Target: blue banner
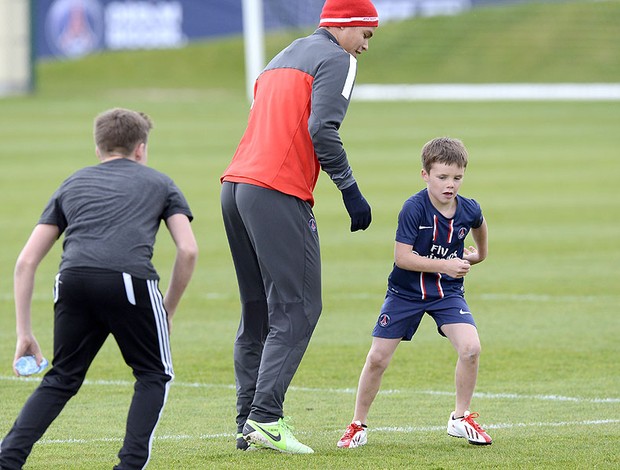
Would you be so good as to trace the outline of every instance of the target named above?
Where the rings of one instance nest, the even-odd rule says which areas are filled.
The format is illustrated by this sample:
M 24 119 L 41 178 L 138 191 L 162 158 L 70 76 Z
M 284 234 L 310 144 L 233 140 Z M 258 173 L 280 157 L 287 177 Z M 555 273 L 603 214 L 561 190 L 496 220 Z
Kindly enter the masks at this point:
M 169 48 L 183 47 L 188 41 L 242 33 L 242 19 L 241 0 L 170 0 L 166 1 L 70 0 L 40 0 L 34 2 L 35 34 L 35 54 L 37 58 L 45 57 L 76 58 L 102 50 Z
M 77 58 L 102 50 L 173 48 L 181 47 L 191 41 L 223 36 L 241 34 L 243 25 L 242 0 L 37 0 L 32 2 L 34 11 L 35 58 Z M 477 4 L 493 2 L 504 2 L 508 0 L 374 0 L 382 22 L 416 16 L 432 16 L 438 14 L 457 14 Z M 317 26 L 324 0 L 263 0 L 264 29 L 268 30 Z

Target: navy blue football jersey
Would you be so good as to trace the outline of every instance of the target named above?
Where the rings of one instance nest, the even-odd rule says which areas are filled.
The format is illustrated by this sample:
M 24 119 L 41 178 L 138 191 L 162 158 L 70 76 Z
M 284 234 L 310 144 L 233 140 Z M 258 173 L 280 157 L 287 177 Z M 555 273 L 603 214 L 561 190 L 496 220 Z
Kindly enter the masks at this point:
M 464 241 L 471 228 L 479 228 L 484 221 L 480 205 L 474 200 L 457 195 L 457 207 L 453 218 L 446 218 L 432 205 L 427 190 L 424 189 L 406 200 L 399 214 L 396 235 L 397 242 L 413 246 L 413 251 L 423 257 L 440 259 L 463 258 Z M 436 300 L 450 294 L 464 294 L 463 278 L 453 278 L 447 275 L 438 273 L 427 273 L 404 270 L 395 265 L 388 279 L 388 290 L 397 295 L 412 300 Z

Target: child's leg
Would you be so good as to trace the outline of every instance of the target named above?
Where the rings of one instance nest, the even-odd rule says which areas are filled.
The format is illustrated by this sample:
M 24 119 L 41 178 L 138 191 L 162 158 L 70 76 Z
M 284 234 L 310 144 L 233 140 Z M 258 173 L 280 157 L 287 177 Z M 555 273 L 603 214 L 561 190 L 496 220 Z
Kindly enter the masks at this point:
M 43 378 L 40 384 L 28 399 L 9 432 L 2 440 L 0 435 L 0 469 L 21 469 L 29 455 L 35 442 L 42 436 L 67 403 L 80 389 L 90 364 L 103 344 L 108 334 L 106 330 L 101 328 L 98 321 L 91 314 L 88 292 L 83 288 L 85 275 L 63 272 L 56 287 L 56 298 L 54 309 L 54 343 L 53 366 Z
M 396 349 L 401 340 L 400 338 L 392 339 L 373 337 L 373 341 L 360 376 L 356 398 L 355 412 L 353 421 L 359 421 L 362 423 L 366 423 L 367 416 L 370 408 L 379 390 L 383 374 L 387 368 Z
M 481 347 L 476 327 L 470 324 L 462 323 L 444 324 L 441 328 L 442 331 L 451 342 L 457 352 L 458 356 L 455 373 L 456 403 L 454 417 L 461 417 L 470 406 L 476 384 Z
M 102 299 L 100 314 L 105 316 L 125 362 L 132 370 L 136 380 L 133 390 L 133 394 L 127 415 L 125 436 L 118 456 L 120 463 L 113 469 L 144 468 L 150 459 L 154 433 L 167 400 L 169 388 L 174 376 L 169 339 L 169 332 L 166 312 L 163 306 L 163 298 L 156 280 L 146 280 L 116 273 L 118 278 L 116 282 L 111 281 L 104 285 L 110 294 L 108 299 Z

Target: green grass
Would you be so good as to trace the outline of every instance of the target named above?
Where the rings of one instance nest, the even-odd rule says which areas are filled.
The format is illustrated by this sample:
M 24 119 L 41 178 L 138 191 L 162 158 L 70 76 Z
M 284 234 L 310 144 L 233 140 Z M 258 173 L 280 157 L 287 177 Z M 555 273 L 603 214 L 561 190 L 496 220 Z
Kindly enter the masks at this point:
M 543 83 L 566 82 L 617 82 L 620 73 L 620 27 L 620 0 L 604 0 L 595 2 L 586 1 L 505 5 L 498 7 L 476 8 L 458 16 L 421 18 L 381 25 L 370 43 L 370 50 L 360 58 L 357 83 L 491 83 L 530 82 Z M 165 88 L 179 94 L 178 100 L 193 99 L 183 88 L 208 89 L 208 93 L 220 95 L 244 89 L 243 41 L 239 36 L 193 44 L 181 50 L 113 52 L 90 56 L 80 61 L 48 62 L 40 65 L 38 87 L 40 93 L 89 94 L 99 90 L 97 84 L 106 83 L 106 89 L 127 88 L 144 98 L 154 95 L 153 88 Z M 267 36 L 265 56 L 269 59 L 296 37 L 312 33 L 310 29 L 301 31 L 287 31 Z
M 249 107 L 244 95 L 242 72 L 226 65 L 238 43 L 218 41 L 177 51 L 111 53 L 72 62 L 42 64 L 39 68 L 40 93 L 35 96 L 0 100 L 0 186 L 3 192 L 0 272 L 0 437 L 5 434 L 38 381 L 12 378 L 11 365 L 15 342 L 11 271 L 16 257 L 51 193 L 74 169 L 96 163 L 91 135 L 93 115 L 111 106 L 125 106 L 149 112 L 156 124 L 150 140 L 150 165 L 171 175 L 186 194 L 196 216 L 193 226 L 202 251 L 197 271 L 175 319 L 172 338 L 176 378 L 154 442 L 152 469 L 235 468 L 447 468 L 608 469 L 619 467 L 620 407 L 618 284 L 620 204 L 616 188 L 620 167 L 616 137 L 620 122 L 620 109 L 615 102 L 352 103 L 341 132 L 360 186 L 373 208 L 373 223 L 367 232 L 351 234 L 340 194 L 323 174 L 316 191 L 316 215 L 322 242 L 324 312 L 285 402 L 285 412 L 293 416 L 299 438 L 317 451 L 313 456 L 289 456 L 269 452 L 241 453 L 234 450 L 235 406 L 232 346 L 238 320 L 237 288 L 220 216 L 218 177 L 229 161 L 244 128 Z M 433 322 L 426 318 L 414 340 L 398 349 L 369 418 L 369 445 L 354 451 L 339 451 L 334 445 L 352 415 L 355 389 L 391 267 L 396 217 L 405 198 L 421 188 L 419 154 L 422 144 L 439 134 L 463 138 L 471 155 L 462 194 L 480 201 L 490 229 L 490 257 L 466 277 L 467 297 L 475 314 L 484 346 L 474 407 L 495 442 L 485 449 L 446 436 L 444 425 L 453 404 L 454 353 L 446 340 L 437 335 Z M 34 448 L 26 469 L 110 469 L 120 448 L 133 380 L 114 343 L 109 341 L 96 359 L 81 390 Z M 48 357 L 52 349 L 51 288 L 61 249 L 57 245 L 39 268 L 33 308 L 35 333 Z M 605 8 L 604 17 L 613 18 L 617 2 L 507 7 L 516 25 L 546 8 L 579 9 L 584 19 Z M 164 229 L 159 236 L 155 258 L 165 288 L 175 251 Z M 491 7 L 456 18 L 413 20 L 414 29 L 436 24 L 446 31 L 457 22 L 506 13 Z M 385 27 L 375 39 L 374 52 L 381 51 L 380 43 L 402 35 L 397 24 Z M 397 49 L 389 46 L 374 59 L 378 65 Z M 416 76 L 405 62 L 395 77 Z M 360 64 L 360 74 L 371 63 L 372 51 Z M 591 81 L 615 81 L 598 71 Z M 170 58 L 186 72 L 164 66 Z M 223 60 L 222 70 L 203 60 Z M 458 54 L 453 57 L 455 70 L 469 66 L 458 62 Z
M 423 83 L 556 82 L 617 81 L 620 74 L 620 51 L 611 45 L 620 41 L 620 29 L 616 27 L 620 18 L 620 3 L 616 1 L 559 3 L 537 2 L 474 9 L 465 14 L 450 18 L 434 17 L 403 22 L 378 30 L 367 58 L 370 66 L 361 66 L 360 77 L 370 82 Z

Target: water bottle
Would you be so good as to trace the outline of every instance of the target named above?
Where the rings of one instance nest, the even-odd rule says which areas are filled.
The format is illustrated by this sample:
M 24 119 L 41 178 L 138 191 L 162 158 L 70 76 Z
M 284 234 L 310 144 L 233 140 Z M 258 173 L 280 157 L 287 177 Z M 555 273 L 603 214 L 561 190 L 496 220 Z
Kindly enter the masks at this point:
M 39 365 L 37 365 L 35 355 L 29 355 L 27 356 L 23 356 L 18 359 L 15 364 L 15 368 L 20 376 L 28 376 L 42 372 L 48 365 L 48 362 L 44 357 Z

